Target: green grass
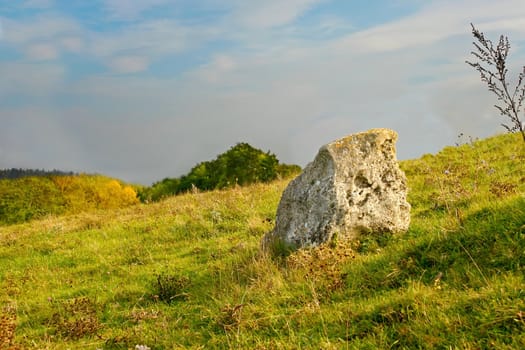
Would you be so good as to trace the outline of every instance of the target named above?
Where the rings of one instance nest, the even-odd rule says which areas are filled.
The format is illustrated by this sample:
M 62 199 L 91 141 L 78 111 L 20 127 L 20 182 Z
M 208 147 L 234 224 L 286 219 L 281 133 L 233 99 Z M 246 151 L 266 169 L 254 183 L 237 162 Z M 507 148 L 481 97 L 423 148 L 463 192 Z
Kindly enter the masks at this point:
M 139 343 L 154 349 L 201 348 L 282 349 L 525 349 L 525 147 L 518 135 L 503 135 L 461 146 L 445 148 L 441 153 L 401 163 L 409 182 L 412 220 L 409 232 L 398 235 L 372 235 L 351 243 L 339 242 L 313 250 L 297 252 L 287 257 L 272 258 L 258 253 L 261 236 L 273 227 L 277 205 L 288 180 L 223 191 L 182 195 L 157 203 L 122 209 L 48 218 L 25 224 L 0 227 L 0 347 L 52 349 L 134 349 Z

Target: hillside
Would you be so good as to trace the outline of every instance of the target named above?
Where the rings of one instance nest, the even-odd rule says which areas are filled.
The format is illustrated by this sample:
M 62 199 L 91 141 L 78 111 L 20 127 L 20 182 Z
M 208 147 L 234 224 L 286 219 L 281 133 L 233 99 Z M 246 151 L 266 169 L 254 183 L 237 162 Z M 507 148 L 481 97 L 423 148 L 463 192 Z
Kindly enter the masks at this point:
M 408 232 L 401 235 L 372 235 L 350 245 L 341 242 L 309 251 L 300 251 L 286 257 L 269 257 L 258 254 L 261 236 L 272 228 L 280 195 L 290 179 L 212 192 L 183 194 L 157 203 L 136 205 L 128 208 L 53 217 L 30 223 L 0 227 L 0 347 L 55 349 L 135 349 L 138 344 L 154 349 L 201 348 L 282 349 L 412 349 L 479 348 L 510 349 L 525 348 L 525 148 L 518 134 L 508 134 L 456 147 L 448 147 L 438 154 L 400 163 L 408 178 L 413 221 Z

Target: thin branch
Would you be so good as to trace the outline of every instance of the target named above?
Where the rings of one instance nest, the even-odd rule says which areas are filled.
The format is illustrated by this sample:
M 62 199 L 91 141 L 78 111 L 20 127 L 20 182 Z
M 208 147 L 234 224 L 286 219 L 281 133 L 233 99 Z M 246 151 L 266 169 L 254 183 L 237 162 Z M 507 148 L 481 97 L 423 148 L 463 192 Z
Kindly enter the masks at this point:
M 525 99 L 525 66 L 519 75 L 517 83 L 511 94 L 509 90 L 509 84 L 507 81 L 507 76 L 508 70 L 506 61 L 511 47 L 508 37 L 501 35 L 495 47 L 493 42 L 485 37 L 483 33 L 478 30 L 471 24 L 472 30 L 472 34 L 477 41 L 473 43 L 475 50 L 470 52 L 478 62 L 465 61 L 471 66 L 479 72 L 481 81 L 487 84 L 488 90 L 494 93 L 499 101 L 504 105 L 495 105 L 495 108 L 499 111 L 501 115 L 511 120 L 510 126 L 504 123 L 500 124 L 509 132 L 520 132 L 525 143 L 525 132 L 523 123 L 519 116 L 523 111 L 523 106 Z M 490 70 L 493 66 L 494 70 Z

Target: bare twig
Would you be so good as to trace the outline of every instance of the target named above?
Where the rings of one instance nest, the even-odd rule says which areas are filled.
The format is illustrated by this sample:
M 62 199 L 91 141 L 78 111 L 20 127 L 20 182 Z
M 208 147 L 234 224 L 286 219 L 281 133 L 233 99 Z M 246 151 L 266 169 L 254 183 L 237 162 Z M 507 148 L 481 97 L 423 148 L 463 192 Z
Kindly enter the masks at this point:
M 507 76 L 508 70 L 506 65 L 506 61 L 510 48 L 508 37 L 501 35 L 496 45 L 490 40 L 485 38 L 484 34 L 478 30 L 471 23 L 472 29 L 472 33 L 477 42 L 473 42 L 475 50 L 470 53 L 477 59 L 477 62 L 466 61 L 466 63 L 473 67 L 480 73 L 481 81 L 487 84 L 489 91 L 493 92 L 501 103 L 494 105 L 501 115 L 510 118 L 511 124 L 500 124 L 509 132 L 520 132 L 525 143 L 525 132 L 524 125 L 519 116 L 522 111 L 525 95 L 525 66 L 519 75 L 517 84 L 513 91 L 509 91 L 509 84 L 507 81 Z

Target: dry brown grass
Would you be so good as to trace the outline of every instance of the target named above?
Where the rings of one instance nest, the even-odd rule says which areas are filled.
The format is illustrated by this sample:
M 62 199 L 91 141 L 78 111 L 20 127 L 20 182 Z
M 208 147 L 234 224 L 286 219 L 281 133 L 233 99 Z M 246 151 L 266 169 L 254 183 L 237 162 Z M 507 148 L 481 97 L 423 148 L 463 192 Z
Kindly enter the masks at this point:
M 355 258 L 353 243 L 346 241 L 333 241 L 319 246 L 312 249 L 302 249 L 295 252 L 287 257 L 286 262 L 288 266 L 295 270 L 307 279 L 315 283 L 315 285 L 324 287 L 323 289 L 329 291 L 333 291 L 341 288 L 344 284 L 345 274 L 340 269 L 351 260 Z
M 9 350 L 19 349 L 19 347 L 15 345 L 15 333 L 17 325 L 17 321 L 16 308 L 11 305 L 7 305 L 2 309 L 2 313 L 0 316 L 0 349 L 11 349 Z

